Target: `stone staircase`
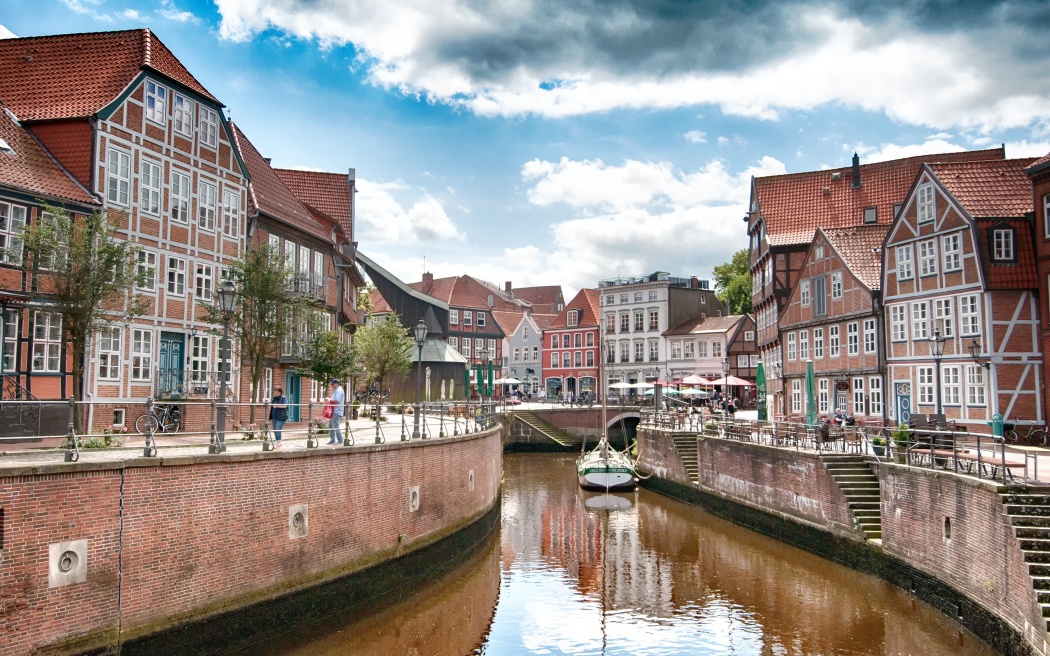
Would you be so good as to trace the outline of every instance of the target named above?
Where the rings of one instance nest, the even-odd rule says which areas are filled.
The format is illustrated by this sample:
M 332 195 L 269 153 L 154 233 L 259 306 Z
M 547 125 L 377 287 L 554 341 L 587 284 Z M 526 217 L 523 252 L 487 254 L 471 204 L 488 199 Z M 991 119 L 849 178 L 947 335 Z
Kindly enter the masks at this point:
M 698 465 L 698 455 L 697 438 L 696 434 L 682 435 L 675 434 L 673 438 L 674 447 L 688 475 L 691 482 L 695 484 L 699 484 Z
M 845 496 L 852 517 L 856 526 L 864 535 L 866 540 L 881 540 L 881 504 L 880 481 L 862 455 L 823 455 L 821 460 L 836 484 Z
M 1050 632 L 1050 490 L 1038 491 L 1028 487 L 1006 486 L 999 489 L 999 494 L 1009 521 L 1019 542 L 1042 613 L 1047 623 L 1046 629 Z
M 530 411 L 519 411 L 514 413 L 516 419 L 534 432 L 542 435 L 568 450 L 579 450 L 582 446 L 583 442 L 583 438 L 576 436 L 541 419 L 534 413 Z

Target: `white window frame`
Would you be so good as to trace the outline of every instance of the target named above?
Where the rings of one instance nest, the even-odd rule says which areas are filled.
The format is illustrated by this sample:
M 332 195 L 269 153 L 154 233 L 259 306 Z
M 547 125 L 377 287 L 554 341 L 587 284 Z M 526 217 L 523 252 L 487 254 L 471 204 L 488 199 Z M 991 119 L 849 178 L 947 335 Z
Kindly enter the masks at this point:
M 817 327 L 813 329 L 813 355 L 814 359 L 824 359 L 824 329 L 821 327 Z
M 835 358 L 840 356 L 840 327 L 838 324 L 829 326 L 829 357 Z
M 941 406 L 961 406 L 961 374 L 959 365 L 943 365 L 941 371 Z
M 160 125 L 164 125 L 166 117 L 166 110 L 167 88 L 151 80 L 145 80 L 144 115 L 147 120 Z
M 707 347 L 708 343 L 705 341 L 697 341 L 697 358 L 707 358 Z
M 800 292 L 800 299 L 802 307 L 809 307 L 811 302 L 810 281 L 806 280 L 801 281 Z
M 1042 197 L 1043 203 L 1044 225 L 1044 238 L 1050 239 L 1050 194 L 1047 194 Z
M 131 156 L 129 152 L 113 147 L 108 147 L 106 179 L 107 179 L 106 194 L 108 202 L 124 207 L 129 207 L 131 198 L 130 192 L 131 188 Z
M 162 166 L 157 162 L 142 158 L 140 162 L 139 181 L 140 185 L 139 204 L 140 212 L 154 216 L 159 216 L 162 208 L 161 202 L 162 194 Z
M 829 402 L 830 396 L 829 392 L 830 388 L 830 382 L 828 378 L 821 378 L 817 380 L 818 388 L 818 412 L 823 414 L 830 413 L 830 407 Z
M 3 316 L 2 335 L 2 349 L 0 349 L 0 364 L 4 373 L 15 372 L 17 368 L 18 340 L 20 333 L 19 329 L 21 318 L 21 312 L 9 307 Z
M 473 326 L 473 311 L 469 310 L 463 310 L 462 315 L 462 326 Z
M 933 366 L 916 366 L 917 398 L 918 405 L 927 405 L 931 406 L 935 404 L 935 378 Z
M 798 340 L 799 344 L 799 360 L 803 362 L 809 359 L 809 330 L 799 331 L 799 336 Z
M 992 229 L 993 253 L 993 260 L 1000 261 L 1015 261 L 1015 245 L 1014 232 L 1013 228 L 1001 227 Z
M 192 382 L 206 382 L 210 378 L 209 374 L 211 370 L 210 349 L 210 336 L 197 334 L 190 338 L 189 368 Z
M 877 346 L 876 323 L 876 319 L 865 319 L 863 323 L 864 354 L 872 354 L 876 353 Z
M 477 327 L 481 328 L 486 326 L 487 318 L 485 312 L 478 311 L 475 318 Z
M 961 237 L 959 233 L 954 234 L 944 235 L 941 240 L 943 268 L 944 272 L 952 272 L 962 270 L 961 259 Z
M 201 104 L 200 109 L 199 127 L 200 143 L 211 148 L 217 148 L 218 138 L 218 126 L 219 120 L 217 112 Z
M 976 407 L 983 407 L 987 405 L 987 396 L 985 370 L 981 365 L 967 365 L 967 379 L 966 383 L 967 391 L 967 406 Z
M 939 330 L 942 337 L 954 337 L 954 314 L 953 301 L 952 297 L 938 298 L 934 300 L 934 326 Z
M 569 310 L 566 314 L 566 326 L 573 327 L 578 325 L 578 314 L 577 310 Z
M 712 357 L 720 359 L 722 358 L 723 344 L 721 340 L 715 340 L 711 342 L 712 346 Z
M 737 368 L 749 368 L 749 360 L 747 354 L 738 354 L 737 359 Z
M 648 330 L 659 330 L 659 310 L 653 309 L 648 310 L 648 316 L 649 320 L 648 325 Z M 705 298 L 702 295 L 701 299 Z
M 166 290 L 168 295 L 175 296 L 185 296 L 186 278 L 187 273 L 186 268 L 186 259 L 173 256 L 167 256 L 166 271 Z
M 868 378 L 868 406 L 869 416 L 876 417 L 882 415 L 883 411 L 882 378 L 877 376 L 873 376 Z
M 833 272 L 831 275 L 831 298 L 834 300 L 842 299 L 843 295 L 843 279 L 842 272 Z
M 170 200 L 170 216 L 172 220 L 184 224 L 188 224 L 190 218 L 191 196 L 191 179 L 189 175 L 183 172 L 172 170 L 170 176 L 169 196 Z
M 934 188 L 932 183 L 925 183 L 919 186 L 916 196 L 917 200 L 917 222 L 919 225 L 935 221 L 936 212 L 936 208 Z
M 859 355 L 860 350 L 859 343 L 859 326 L 858 322 L 849 322 L 847 325 L 847 355 L 850 356 Z
M 264 368 L 262 386 L 263 384 L 263 397 L 266 401 L 272 399 L 274 395 L 273 390 L 273 368 L 269 367 Z
M 865 388 L 864 383 L 865 379 L 862 377 L 853 377 L 852 382 L 853 414 L 862 416 L 866 415 L 865 408 Z
M 144 276 L 145 283 L 141 287 L 136 280 L 135 290 L 151 292 L 156 292 L 157 266 L 157 253 L 144 249 L 139 249 L 136 253 L 136 277 Z
M 232 189 L 224 189 L 223 194 L 223 220 L 222 231 L 225 236 L 232 238 L 236 238 L 239 233 L 240 203 L 240 195 L 238 190 Z
M 692 340 L 688 340 L 683 343 L 683 359 L 687 359 L 690 360 L 695 359 L 695 342 Z
M 936 268 L 937 260 L 936 243 L 934 239 L 929 239 L 918 242 L 919 260 L 919 269 L 920 277 L 931 276 L 936 275 L 937 271 Z
M 122 326 L 105 326 L 100 329 L 98 334 L 97 377 L 98 381 L 115 382 L 120 381 L 122 347 Z
M 913 341 L 921 340 L 925 340 L 929 338 L 929 313 L 927 301 L 915 301 L 911 303 L 911 316 L 912 332 L 911 337 Z
M 671 341 L 671 359 L 676 360 L 681 360 L 683 357 L 683 346 L 682 342 L 678 341 Z
M 132 333 L 131 358 L 131 380 L 137 382 L 148 382 L 152 380 L 153 372 L 153 332 L 147 329 L 133 328 Z
M 455 325 L 459 324 L 459 309 L 449 309 L 449 320 L 450 324 Z
M 198 227 L 202 230 L 214 233 L 218 199 L 218 188 L 216 184 L 208 181 L 201 180 L 199 184 L 198 197 Z
M 215 289 L 214 278 L 214 269 L 211 264 L 203 262 L 197 262 L 195 268 L 195 295 L 198 300 L 210 302 L 213 298 Z
M 791 390 L 792 410 L 793 414 L 798 414 L 802 412 L 801 395 L 801 380 L 796 378 L 791 380 Z
M 912 246 L 910 244 L 896 247 L 897 280 L 909 280 L 913 278 Z
M 906 342 L 908 338 L 907 325 L 907 316 L 906 307 L 904 304 L 890 305 L 890 329 L 892 342 Z
M 980 314 L 980 295 L 976 294 L 959 296 L 959 311 L 960 335 L 965 337 L 979 335 L 981 319 Z
M 0 202 L 0 263 L 17 265 L 21 264 L 22 243 L 20 236 L 25 227 L 28 211 L 27 207 L 6 202 Z
M 32 372 L 56 373 L 62 370 L 62 362 L 63 319 L 62 314 L 39 311 L 34 311 L 32 366 Z
M 194 104 L 191 99 L 177 92 L 173 92 L 173 125 L 175 133 L 179 134 L 192 140 L 194 124 Z
M 787 351 L 788 361 L 793 363 L 797 358 L 797 342 L 796 333 L 792 332 L 787 334 L 787 343 L 788 347 Z

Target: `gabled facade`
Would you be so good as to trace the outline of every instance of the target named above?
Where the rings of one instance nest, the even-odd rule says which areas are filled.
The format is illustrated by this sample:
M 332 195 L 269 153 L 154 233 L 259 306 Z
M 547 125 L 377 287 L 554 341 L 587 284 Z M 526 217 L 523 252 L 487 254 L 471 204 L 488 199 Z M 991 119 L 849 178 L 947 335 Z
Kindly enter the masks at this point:
M 505 292 L 515 298 L 523 300 L 530 304 L 534 313 L 541 315 L 557 315 L 564 309 L 565 303 L 561 285 L 538 286 L 518 288 L 512 288 L 512 284 L 508 281 L 505 285 Z
M 244 249 L 248 174 L 235 149 L 222 104 L 194 78 L 154 34 L 144 30 L 7 39 L 0 41 L 0 102 L 4 102 L 67 171 L 101 200 L 102 207 L 120 235 L 141 247 L 139 266 L 152 280 L 138 292 L 151 300 L 147 314 L 126 327 L 116 324 L 91 340 L 86 366 L 85 395 L 111 403 L 91 405 L 89 421 L 96 426 L 108 426 L 119 420 L 133 420 L 147 397 L 175 400 L 216 395 L 219 344 L 197 303 L 210 303 L 226 268 Z M 205 428 L 209 422 L 206 411 L 197 414 L 185 413 L 187 428 Z M 235 355 L 232 371 L 240 369 Z
M 755 323 L 752 315 L 744 314 L 719 317 L 693 317 L 665 332 L 669 353 L 668 376 L 672 381 L 695 375 L 710 379 L 721 378 L 724 372 L 724 361 L 728 359 L 730 366 L 729 374 L 740 378 L 753 380 L 757 369 L 758 357 L 755 345 Z
M 498 294 L 491 287 L 482 285 L 466 276 L 460 276 L 436 279 L 427 271 L 419 283 L 410 283 L 410 287 L 447 303 L 449 308 L 447 341 L 454 350 L 458 350 L 469 364 L 481 364 L 488 360 L 500 363 L 503 356 L 502 347 L 504 333 L 496 321 L 492 319 L 491 312 Z M 483 298 L 478 292 L 479 286 L 482 291 L 488 291 Z M 493 306 L 488 305 L 490 292 L 493 298 Z
M 522 313 L 506 312 L 493 312 L 494 317 L 506 335 L 504 339 L 502 377 L 516 379 L 522 381 L 520 385 L 511 385 L 509 392 L 518 387 L 527 396 L 538 394 L 541 387 L 542 375 L 542 354 L 543 328 L 530 311 Z M 551 315 L 538 316 L 544 327 L 549 325 L 555 317 Z
M 573 399 L 585 394 L 595 399 L 598 393 L 599 359 L 601 353 L 599 290 L 593 289 L 582 289 L 543 332 L 543 363 L 544 389 L 548 398 L 553 399 L 567 394 Z
M 1024 171 L 1033 159 L 923 165 L 899 215 L 888 234 L 883 251 L 883 278 L 887 347 L 887 383 L 893 391 L 888 415 L 894 422 L 907 419 L 909 413 L 936 413 L 938 405 L 946 418 L 970 430 L 988 431 L 986 424 L 996 412 L 1008 422 L 1019 424 L 1044 422 L 1040 383 L 1043 375 L 1039 334 L 1038 279 L 1033 245 L 1032 186 Z M 945 339 L 940 366 L 933 354 L 931 336 Z
M 1034 241 L 1036 256 L 1037 275 L 1039 286 L 1039 316 L 1041 324 L 1039 334 L 1039 347 L 1043 355 L 1042 377 L 1040 381 L 1043 395 L 1042 399 L 1044 411 L 1050 408 L 1050 370 L 1047 360 L 1050 355 L 1050 153 L 1032 163 L 1025 171 L 1033 185 L 1033 205 L 1035 213 L 1034 228 Z
M 805 414 L 805 376 L 808 361 L 812 361 L 816 375 L 817 411 L 820 416 L 833 415 L 838 408 L 851 413 L 859 420 L 881 424 L 885 413 L 885 389 L 882 348 L 884 343 L 880 309 L 881 297 L 881 248 L 889 226 L 874 224 L 844 228 L 817 229 L 779 323 L 785 346 L 783 362 L 769 363 L 782 368 L 786 391 L 770 408 L 772 414 L 798 417 Z

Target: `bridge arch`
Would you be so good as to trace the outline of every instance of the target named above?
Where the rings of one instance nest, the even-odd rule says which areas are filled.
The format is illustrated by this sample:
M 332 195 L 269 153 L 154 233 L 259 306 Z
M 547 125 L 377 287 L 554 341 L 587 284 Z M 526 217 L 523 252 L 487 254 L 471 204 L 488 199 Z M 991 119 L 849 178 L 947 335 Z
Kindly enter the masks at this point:
M 608 419 L 606 428 L 610 443 L 615 447 L 621 449 L 626 449 L 637 440 L 637 430 L 641 419 L 639 411 L 619 411 L 613 417 Z

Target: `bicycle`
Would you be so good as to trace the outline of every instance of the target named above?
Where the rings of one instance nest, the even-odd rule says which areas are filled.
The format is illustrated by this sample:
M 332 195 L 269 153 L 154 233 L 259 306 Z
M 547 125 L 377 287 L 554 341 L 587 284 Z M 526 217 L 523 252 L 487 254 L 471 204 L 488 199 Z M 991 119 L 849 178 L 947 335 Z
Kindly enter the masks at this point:
M 1007 443 L 1014 444 L 1025 444 L 1033 446 L 1047 446 L 1050 441 L 1048 438 L 1048 433 L 1045 427 L 1040 427 L 1035 424 L 1031 425 L 1027 434 L 1021 435 L 1017 430 L 1016 424 L 1004 424 L 1004 439 Z
M 136 421 L 136 429 L 141 435 L 145 435 L 149 432 L 158 433 L 178 433 L 181 426 L 182 415 L 179 407 L 175 405 L 158 405 L 153 407 L 152 412 L 148 412 L 140 416 Z

